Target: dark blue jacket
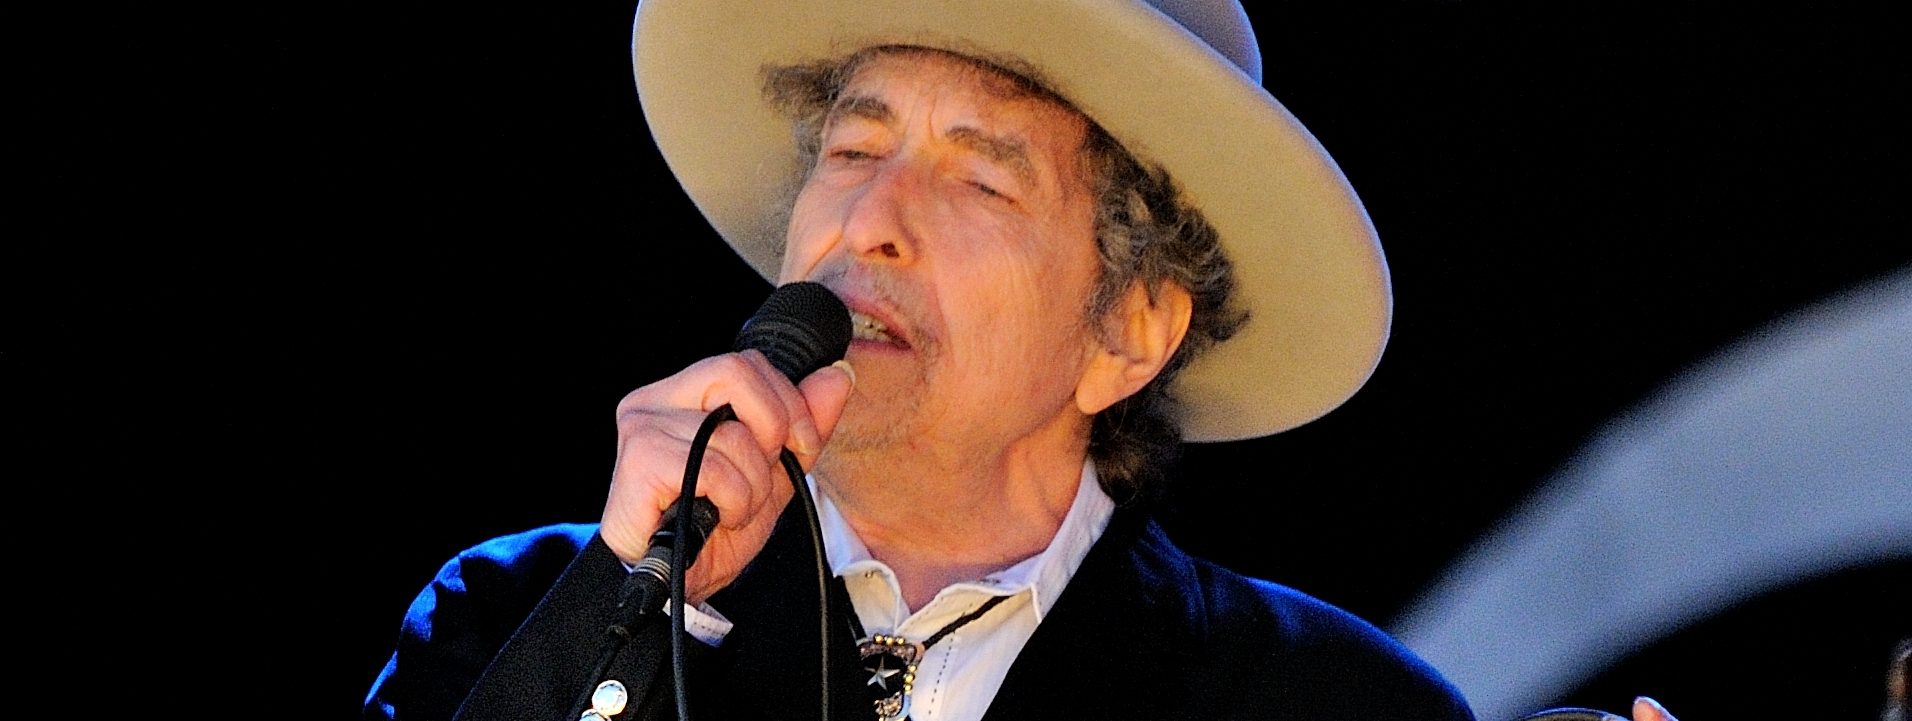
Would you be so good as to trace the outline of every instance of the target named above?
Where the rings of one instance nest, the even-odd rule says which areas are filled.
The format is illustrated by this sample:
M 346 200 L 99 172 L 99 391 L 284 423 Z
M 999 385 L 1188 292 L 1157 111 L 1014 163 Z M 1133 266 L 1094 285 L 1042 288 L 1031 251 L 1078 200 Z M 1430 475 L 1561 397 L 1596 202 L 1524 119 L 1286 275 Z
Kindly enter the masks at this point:
M 1457 690 L 1400 644 L 1363 620 L 1290 588 L 1245 577 L 1183 553 L 1144 512 L 1121 509 L 1014 663 L 984 719 L 1202 719 L 1469 720 L 1473 716 Z M 495 539 L 459 554 L 419 596 L 404 619 L 396 651 L 366 699 L 366 718 L 575 720 L 582 692 L 594 686 L 624 568 L 589 525 L 562 525 Z M 817 719 L 819 706 L 819 640 L 816 565 L 801 513 L 786 513 L 765 549 L 735 582 L 710 600 L 736 625 L 717 650 L 697 644 L 689 669 L 691 710 L 696 719 Z M 664 620 L 640 626 L 603 675 L 624 682 L 636 697 L 617 719 L 675 719 Z M 873 720 L 845 621 L 832 633 L 832 717 L 859 721 Z

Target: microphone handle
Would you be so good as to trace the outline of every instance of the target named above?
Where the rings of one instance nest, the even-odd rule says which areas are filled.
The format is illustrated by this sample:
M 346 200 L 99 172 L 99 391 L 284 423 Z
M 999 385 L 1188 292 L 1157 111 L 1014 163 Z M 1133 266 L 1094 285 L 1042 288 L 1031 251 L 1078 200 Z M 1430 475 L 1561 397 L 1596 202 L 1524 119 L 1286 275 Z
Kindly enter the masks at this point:
M 671 567 L 679 557 L 683 558 L 686 566 L 693 564 L 704 543 L 717 524 L 719 517 L 717 508 L 707 497 L 699 496 L 693 499 L 687 535 L 682 535 L 683 543 L 678 543 L 682 531 L 677 520 L 682 508 L 681 497 L 668 506 L 660 518 L 660 526 L 651 538 L 650 545 L 645 554 L 636 565 L 636 570 L 650 575 L 660 582 L 668 583 Z

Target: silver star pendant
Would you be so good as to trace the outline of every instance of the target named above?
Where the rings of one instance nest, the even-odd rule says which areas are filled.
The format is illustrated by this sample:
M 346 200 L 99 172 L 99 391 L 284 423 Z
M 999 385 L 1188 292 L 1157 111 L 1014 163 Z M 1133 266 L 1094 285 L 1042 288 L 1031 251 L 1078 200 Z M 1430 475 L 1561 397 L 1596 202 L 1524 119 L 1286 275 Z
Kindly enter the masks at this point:
M 865 670 L 872 674 L 865 687 L 876 687 L 872 693 L 874 710 L 879 721 L 898 721 L 907 717 L 916 666 L 923 656 L 926 648 L 921 644 L 898 636 L 878 634 L 860 641 L 858 650 Z
M 865 685 L 874 685 L 885 691 L 891 690 L 888 684 L 890 678 L 902 672 L 903 668 L 893 668 L 889 666 L 890 661 L 897 659 L 893 654 L 877 654 L 874 668 L 868 668 L 872 675 Z

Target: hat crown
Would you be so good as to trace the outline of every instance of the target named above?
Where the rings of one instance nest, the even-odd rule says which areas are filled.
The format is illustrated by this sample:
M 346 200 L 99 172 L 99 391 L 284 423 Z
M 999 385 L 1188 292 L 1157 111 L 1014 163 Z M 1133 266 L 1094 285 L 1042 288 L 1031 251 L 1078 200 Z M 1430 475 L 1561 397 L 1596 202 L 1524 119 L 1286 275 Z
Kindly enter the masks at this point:
M 1235 0 L 1145 0 L 1149 5 L 1201 40 L 1231 62 L 1259 84 L 1262 80 L 1262 64 L 1253 28 L 1243 6 Z

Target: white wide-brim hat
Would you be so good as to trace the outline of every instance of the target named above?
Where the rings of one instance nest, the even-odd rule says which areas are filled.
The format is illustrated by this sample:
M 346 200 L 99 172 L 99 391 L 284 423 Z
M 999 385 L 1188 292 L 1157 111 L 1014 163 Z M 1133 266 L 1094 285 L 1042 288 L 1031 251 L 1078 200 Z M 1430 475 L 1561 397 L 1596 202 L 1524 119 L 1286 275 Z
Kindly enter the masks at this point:
M 761 96 L 762 67 L 833 58 L 873 45 L 904 44 L 1027 61 L 1053 88 L 1145 162 L 1163 165 L 1218 232 L 1235 267 L 1239 303 L 1251 316 L 1239 333 L 1188 365 L 1170 390 L 1182 403 L 1181 425 L 1186 441 L 1222 441 L 1272 434 L 1311 421 L 1341 404 L 1369 378 L 1386 343 L 1392 310 L 1387 267 L 1371 222 L 1340 170 L 1309 132 L 1260 85 L 1260 56 L 1246 15 L 1235 0 L 642 0 L 636 15 L 632 51 L 637 88 L 653 138 L 681 185 L 719 233 L 757 270 L 773 281 L 778 273 L 790 184 L 800 171 L 790 122 Z

